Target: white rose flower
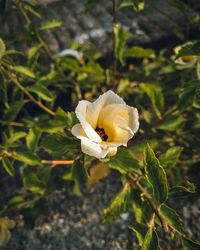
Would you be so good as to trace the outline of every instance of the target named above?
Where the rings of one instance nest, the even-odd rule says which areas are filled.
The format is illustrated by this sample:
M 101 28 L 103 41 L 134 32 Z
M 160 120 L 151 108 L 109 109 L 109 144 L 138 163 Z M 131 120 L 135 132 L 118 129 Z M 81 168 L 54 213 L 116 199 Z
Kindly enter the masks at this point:
M 81 148 L 84 153 L 97 158 L 103 158 L 107 156 L 115 155 L 117 151 L 117 147 L 122 145 L 127 147 L 127 142 L 132 138 L 139 127 L 138 112 L 136 108 L 128 106 L 121 97 L 120 97 L 112 91 L 109 90 L 98 98 L 94 103 L 84 100 L 80 101 L 77 106 L 75 112 L 80 123 L 73 126 L 72 131 L 73 135 L 81 140 Z

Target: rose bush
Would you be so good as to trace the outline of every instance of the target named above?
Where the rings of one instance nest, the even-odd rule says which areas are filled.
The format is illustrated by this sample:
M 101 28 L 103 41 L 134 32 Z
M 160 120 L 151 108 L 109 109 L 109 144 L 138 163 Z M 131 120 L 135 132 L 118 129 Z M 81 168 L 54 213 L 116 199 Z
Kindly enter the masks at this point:
M 85 100 L 80 101 L 76 108 L 75 112 L 80 123 L 73 126 L 72 130 L 72 134 L 81 140 L 81 148 L 83 152 L 91 156 L 98 158 L 103 158 L 107 156 L 111 156 L 115 155 L 117 151 L 117 147 L 122 146 L 127 146 L 127 142 L 134 136 L 139 127 L 138 112 L 136 108 L 126 105 L 122 98 L 110 90 L 105 93 L 98 98 L 95 102 L 91 103 Z

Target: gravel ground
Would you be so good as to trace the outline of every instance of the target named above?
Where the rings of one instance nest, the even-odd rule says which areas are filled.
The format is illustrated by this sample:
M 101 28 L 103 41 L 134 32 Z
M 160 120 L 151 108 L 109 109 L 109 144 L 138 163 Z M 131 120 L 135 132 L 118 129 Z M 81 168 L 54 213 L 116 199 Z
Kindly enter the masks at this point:
M 81 250 L 97 250 L 101 249 L 110 250 L 139 250 L 135 236 L 127 226 L 131 224 L 131 216 L 124 215 L 112 224 L 106 225 L 100 224 L 103 208 L 108 204 L 114 195 L 120 188 L 119 177 L 114 173 L 110 177 L 105 179 L 94 186 L 83 189 L 83 197 L 77 197 L 70 191 L 63 190 L 54 192 L 49 198 L 48 206 L 43 215 L 39 216 L 36 221 L 34 227 L 28 227 L 24 225 L 22 216 L 18 216 L 18 223 L 16 227 L 12 232 L 12 237 L 9 243 L 4 250 Z M 184 207 L 181 202 L 177 202 L 178 211 L 183 214 L 185 227 L 190 235 L 196 239 L 200 238 L 200 232 L 199 228 L 200 222 L 200 200 L 195 202 L 184 200 Z M 168 241 L 164 239 L 160 242 L 163 250 L 178 250 L 182 248 L 175 247 L 176 243 L 171 241 L 170 245 Z

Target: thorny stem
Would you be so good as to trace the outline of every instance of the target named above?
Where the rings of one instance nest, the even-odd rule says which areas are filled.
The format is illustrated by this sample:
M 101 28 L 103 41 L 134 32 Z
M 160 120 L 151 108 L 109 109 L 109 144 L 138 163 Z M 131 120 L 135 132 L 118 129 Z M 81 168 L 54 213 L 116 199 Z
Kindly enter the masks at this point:
M 32 96 L 28 90 L 24 87 L 21 84 L 18 80 L 15 75 L 11 74 L 8 74 L 4 69 L 4 72 L 11 81 L 21 90 L 28 96 L 30 100 L 36 104 L 38 106 L 49 114 L 53 116 L 55 116 L 56 113 L 47 107 L 41 102 L 37 100 L 34 96 Z
M 158 206 L 154 203 L 153 199 L 150 194 L 149 195 L 146 191 L 141 185 L 138 180 L 137 180 L 131 175 L 129 175 L 130 180 L 130 184 L 133 186 L 135 186 L 140 190 L 142 197 L 144 197 L 149 203 L 155 213 L 159 219 L 163 228 L 167 231 L 168 231 L 168 224 L 160 212 L 160 206 Z

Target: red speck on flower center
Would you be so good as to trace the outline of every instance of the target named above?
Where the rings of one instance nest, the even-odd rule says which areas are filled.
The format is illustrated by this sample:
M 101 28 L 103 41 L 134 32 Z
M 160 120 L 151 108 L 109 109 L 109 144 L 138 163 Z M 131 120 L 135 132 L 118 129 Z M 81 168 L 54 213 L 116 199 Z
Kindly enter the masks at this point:
M 97 125 L 97 128 L 95 130 L 99 136 L 100 136 L 103 141 L 107 141 L 108 137 L 103 128 L 99 128 Z

